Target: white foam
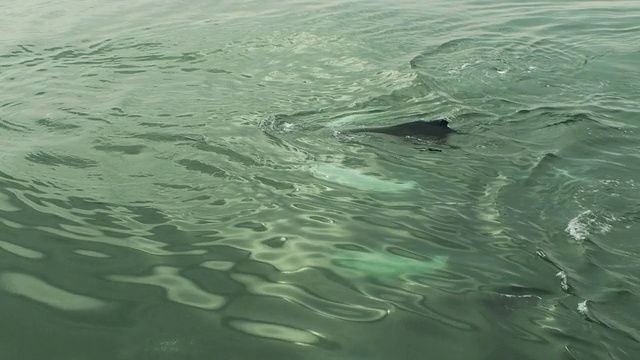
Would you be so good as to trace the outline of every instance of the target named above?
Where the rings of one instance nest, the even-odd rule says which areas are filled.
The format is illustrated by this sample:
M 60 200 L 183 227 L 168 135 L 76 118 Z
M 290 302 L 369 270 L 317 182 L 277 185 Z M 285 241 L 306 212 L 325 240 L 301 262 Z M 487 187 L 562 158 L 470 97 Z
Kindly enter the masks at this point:
M 587 301 L 586 299 L 585 301 L 578 303 L 577 310 L 581 315 L 586 316 L 587 316 L 588 312 Z
M 561 287 L 563 291 L 569 291 L 568 278 L 565 271 L 561 271 L 557 273 L 556 276 L 561 278 Z
M 593 233 L 604 234 L 612 230 L 612 225 L 607 222 L 616 221 L 615 217 L 595 213 L 593 210 L 586 210 L 570 220 L 565 229 L 566 232 L 576 240 L 583 241 Z
M 575 239 L 579 241 L 585 240 L 590 234 L 588 230 L 588 217 L 592 212 L 591 210 L 587 210 L 570 220 L 565 229 L 565 231 L 571 235 Z

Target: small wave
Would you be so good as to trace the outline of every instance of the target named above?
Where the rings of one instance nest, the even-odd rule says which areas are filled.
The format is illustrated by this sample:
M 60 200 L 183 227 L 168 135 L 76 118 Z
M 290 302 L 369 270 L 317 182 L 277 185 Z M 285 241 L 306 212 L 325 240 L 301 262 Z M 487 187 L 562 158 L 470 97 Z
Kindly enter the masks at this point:
M 13 294 L 20 295 L 53 308 L 69 311 L 86 311 L 102 309 L 110 304 L 106 302 L 89 296 L 79 294 L 60 288 L 37 277 L 28 274 L 13 272 L 7 272 L 0 275 L 0 287 Z

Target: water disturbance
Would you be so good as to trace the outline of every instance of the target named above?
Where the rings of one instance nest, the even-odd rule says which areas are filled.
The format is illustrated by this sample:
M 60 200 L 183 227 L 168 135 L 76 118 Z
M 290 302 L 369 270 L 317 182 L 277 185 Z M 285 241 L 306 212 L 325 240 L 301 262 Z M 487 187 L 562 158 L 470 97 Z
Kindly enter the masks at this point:
M 640 359 L 640 183 L 640 4 L 636 1 L 345 1 L 54 1 L 27 0 L 3 4 L 0 28 L 0 358 L 8 360 L 247 360 L 383 360 L 408 359 L 469 360 Z M 347 131 L 353 129 L 396 125 L 418 119 L 446 119 L 455 132 L 438 139 Z

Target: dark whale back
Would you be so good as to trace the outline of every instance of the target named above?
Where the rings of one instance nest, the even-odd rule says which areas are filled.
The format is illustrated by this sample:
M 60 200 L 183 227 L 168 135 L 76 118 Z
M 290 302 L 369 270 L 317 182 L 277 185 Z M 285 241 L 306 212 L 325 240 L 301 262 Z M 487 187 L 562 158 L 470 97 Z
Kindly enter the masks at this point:
M 457 132 L 448 126 L 449 121 L 442 119 L 428 121 L 424 120 L 418 120 L 391 126 L 381 127 L 363 128 L 347 130 L 347 132 L 354 133 L 377 133 L 403 137 L 407 137 L 440 138 L 444 138 L 450 134 Z

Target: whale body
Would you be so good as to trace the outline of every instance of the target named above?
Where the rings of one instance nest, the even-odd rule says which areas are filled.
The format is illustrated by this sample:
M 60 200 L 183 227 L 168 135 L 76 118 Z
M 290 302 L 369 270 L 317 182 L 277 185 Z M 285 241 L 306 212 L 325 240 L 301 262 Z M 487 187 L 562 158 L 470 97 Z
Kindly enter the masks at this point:
M 443 119 L 439 119 L 437 120 L 418 120 L 390 126 L 380 127 L 357 128 L 345 130 L 345 132 L 352 133 L 377 133 L 403 137 L 409 137 L 430 138 L 441 139 L 447 137 L 449 134 L 457 132 L 448 126 L 449 122 Z
M 385 192 L 398 192 L 412 189 L 418 186 L 414 181 L 402 181 L 387 179 L 365 173 L 361 170 L 344 166 L 340 164 L 324 163 L 317 162 L 308 168 L 315 177 L 368 192 L 374 191 Z

